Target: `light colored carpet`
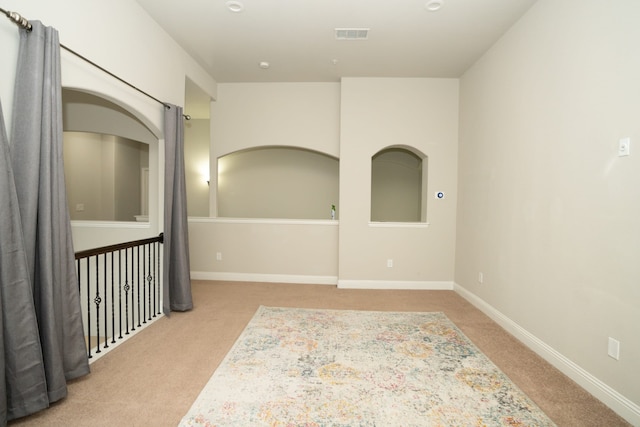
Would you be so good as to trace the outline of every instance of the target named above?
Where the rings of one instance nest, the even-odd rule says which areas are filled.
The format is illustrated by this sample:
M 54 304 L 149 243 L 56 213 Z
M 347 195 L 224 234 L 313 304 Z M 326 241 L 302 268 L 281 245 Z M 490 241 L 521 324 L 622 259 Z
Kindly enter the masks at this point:
M 50 427 L 177 426 L 260 305 L 272 306 L 379 311 L 442 312 L 559 426 L 594 427 L 631 426 L 607 407 L 528 349 L 494 322 L 453 291 L 352 290 L 323 285 L 210 281 L 193 281 L 194 310 L 184 313 L 173 313 L 169 318 L 163 317 L 92 364 L 91 374 L 69 383 L 69 396 L 46 411 L 9 423 L 13 426 L 45 426 Z
M 492 363 L 471 342 L 443 313 L 299 309 L 261 306 L 181 422 L 181 426 L 483 426 L 555 426 L 545 414 Z

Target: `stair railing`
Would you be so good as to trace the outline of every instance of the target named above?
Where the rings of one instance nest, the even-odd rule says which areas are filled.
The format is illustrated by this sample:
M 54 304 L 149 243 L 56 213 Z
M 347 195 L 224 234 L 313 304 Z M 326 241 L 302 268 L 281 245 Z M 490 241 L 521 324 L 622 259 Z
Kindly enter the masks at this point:
M 156 237 L 80 251 L 75 254 L 78 282 L 83 313 L 83 320 L 88 358 L 92 358 L 127 338 L 131 334 L 162 315 L 162 253 L 163 233 Z

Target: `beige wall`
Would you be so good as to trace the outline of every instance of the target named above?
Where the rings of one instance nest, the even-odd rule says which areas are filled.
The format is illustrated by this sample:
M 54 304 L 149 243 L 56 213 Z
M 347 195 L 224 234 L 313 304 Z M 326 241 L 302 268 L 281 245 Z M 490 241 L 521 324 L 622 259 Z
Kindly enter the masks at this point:
M 213 128 L 213 141 L 212 152 L 216 158 L 238 150 L 262 146 L 287 145 L 314 150 L 337 157 L 339 152 L 340 84 L 336 83 L 229 83 L 218 85 L 218 100 L 212 104 L 211 116 Z
M 141 214 L 141 167 L 148 167 L 148 145 L 116 136 L 82 132 L 64 132 L 64 155 L 66 190 L 71 221 L 135 221 L 135 216 Z
M 218 84 L 218 99 L 212 103 L 211 116 L 211 217 L 217 216 L 217 159 L 229 153 L 250 148 L 278 145 L 305 148 L 337 157 L 339 149 L 340 97 L 340 85 L 336 83 L 247 83 L 247 84 Z M 256 220 L 248 221 L 212 218 L 210 219 L 190 219 L 190 231 L 191 265 L 194 278 L 239 278 L 244 280 L 309 281 L 335 283 L 337 275 L 337 221 L 325 220 Z M 219 251 L 222 259 L 218 262 L 216 255 Z
M 142 214 L 142 205 L 141 201 L 142 187 L 142 167 L 148 167 L 148 145 L 143 143 L 122 138 L 116 137 L 114 145 L 115 152 L 114 155 L 114 207 L 115 213 L 114 217 L 116 221 L 136 221 L 136 216 Z
M 636 404 L 635 422 L 640 422 L 640 237 L 640 82 L 640 27 L 636 24 L 640 13 L 640 1 L 603 2 L 592 0 L 540 0 L 511 31 L 461 78 L 461 94 L 456 276 L 457 283 L 549 346 L 578 371 L 584 370 L 583 386 L 600 380 Z M 617 157 L 618 140 L 631 136 L 631 157 Z M 607 356 L 608 337 L 620 340 L 620 361 Z M 622 398 L 616 395 L 608 401 L 619 409 Z M 478 283 L 479 272 L 484 273 L 484 283 Z
M 99 1 L 66 0 L 62 8 L 59 3 L 45 0 L 7 0 L 3 2 L 3 9 L 15 11 L 32 20 L 38 20 L 58 30 L 61 43 L 84 55 L 96 63 L 162 101 L 183 105 L 186 75 L 215 99 L 216 82 L 165 33 L 142 9 L 137 3 L 127 0 Z M 150 146 L 150 164 L 158 170 L 163 165 L 162 140 L 163 106 L 137 92 L 101 71 L 63 50 L 61 54 L 62 82 L 63 87 L 75 88 L 99 95 L 123 107 L 145 124 L 160 141 Z M 77 250 L 157 235 L 162 229 L 162 183 L 158 172 L 150 176 L 150 222 L 146 224 L 73 224 L 73 242 Z M 10 129 L 16 59 L 19 39 L 17 27 L 5 19 L 0 26 L 0 43 L 3 47 L 3 65 L 0 69 L 0 95 L 4 109 L 5 121 Z
M 198 278 L 223 278 L 230 274 L 247 279 L 260 274 L 276 274 L 278 278 L 296 278 L 302 273 L 321 282 L 333 280 L 342 286 L 357 287 L 363 286 L 426 287 L 452 287 L 454 270 L 455 215 L 458 112 L 458 81 L 454 79 L 346 79 L 341 83 L 279 83 L 221 84 L 218 88 L 218 100 L 212 104 L 212 172 L 216 167 L 214 160 L 225 154 L 249 148 L 273 145 L 308 148 L 340 158 L 339 228 L 337 222 L 239 221 L 193 219 L 190 223 L 190 242 L 192 254 L 192 269 Z M 384 147 L 406 145 L 428 156 L 427 219 L 429 226 L 422 224 L 380 227 L 370 227 L 371 157 Z M 433 199 L 434 191 L 444 191 L 447 196 L 442 200 Z M 217 197 L 212 197 L 212 213 L 217 211 Z M 222 260 L 217 262 L 214 252 L 220 252 Z M 387 259 L 393 259 L 394 267 L 387 267 Z
M 185 173 L 187 196 L 187 213 L 190 216 L 201 217 L 209 217 L 209 185 L 206 181 L 211 181 L 209 173 L 210 133 L 210 119 L 192 119 L 184 123 L 184 132 L 185 148 L 184 152 L 185 160 Z
M 103 136 L 99 134 L 79 132 L 64 132 L 64 155 L 66 188 L 70 214 L 72 220 L 84 220 L 89 218 L 99 220 L 113 220 L 113 158 L 112 145 L 105 142 Z M 77 210 L 76 205 L 82 204 L 85 210 Z M 96 179 L 86 179 L 91 175 Z
M 453 283 L 456 204 L 458 105 L 458 79 L 365 79 L 343 78 L 341 98 L 340 183 L 339 281 L 341 286 L 374 286 L 378 283 L 394 283 L 396 287 L 440 287 Z M 371 200 L 371 157 L 383 148 L 402 144 L 412 147 L 428 157 L 428 183 L 425 192 L 427 198 L 427 227 L 416 225 L 409 227 L 373 227 L 369 224 Z M 432 195 L 437 191 L 445 192 L 445 198 L 437 201 Z M 393 260 L 393 267 L 387 267 L 388 260 Z
M 335 284 L 338 258 L 336 253 L 338 230 L 338 221 L 280 220 L 254 220 L 211 218 L 190 218 L 189 223 L 189 233 L 191 273 L 193 279 L 204 279 L 279 282 Z
M 336 83 L 232 83 L 218 85 L 218 97 L 211 107 L 212 136 L 210 172 L 212 177 L 217 177 L 217 159 L 232 152 L 256 147 L 273 146 L 288 146 L 308 149 L 336 157 L 339 153 L 340 99 L 340 85 Z M 211 216 L 217 216 L 217 198 L 215 192 L 216 184 L 212 179 L 212 191 L 210 210 Z

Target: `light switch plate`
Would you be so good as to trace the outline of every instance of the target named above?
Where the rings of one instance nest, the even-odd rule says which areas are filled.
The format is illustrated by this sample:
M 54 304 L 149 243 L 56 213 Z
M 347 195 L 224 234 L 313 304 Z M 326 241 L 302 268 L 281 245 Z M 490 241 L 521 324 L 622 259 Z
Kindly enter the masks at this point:
M 619 360 L 620 356 L 620 342 L 617 340 L 613 338 L 609 337 L 608 344 L 608 355 L 613 358 L 617 360 Z

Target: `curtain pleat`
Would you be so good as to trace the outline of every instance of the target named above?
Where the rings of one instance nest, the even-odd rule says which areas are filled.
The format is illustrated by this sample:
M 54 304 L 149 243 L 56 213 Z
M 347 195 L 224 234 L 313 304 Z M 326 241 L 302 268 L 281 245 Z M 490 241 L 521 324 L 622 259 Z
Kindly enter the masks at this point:
M 2 377 L 5 381 L 0 382 L 0 396 L 6 396 L 0 403 L 0 425 L 6 425 L 7 420 L 23 416 L 46 408 L 49 403 L 47 392 L 45 375 L 42 363 L 42 355 L 24 244 L 17 196 L 10 157 L 10 152 L 2 112 L 0 105 L 0 201 L 0 274 L 0 357 Z
M 172 311 L 186 311 L 193 308 L 191 289 L 186 198 L 185 170 L 184 161 L 184 128 L 182 108 L 174 105 L 170 105 L 165 109 L 164 120 L 165 152 L 165 184 L 164 231 L 163 311 L 167 315 Z
M 60 62 L 60 48 L 57 30 L 42 25 L 39 21 L 32 21 L 32 32 L 20 30 L 20 44 L 15 87 L 11 145 L 10 152 L 26 259 L 27 279 L 30 283 L 34 312 L 37 320 L 41 353 L 39 365 L 44 372 L 46 381 L 47 404 L 63 398 L 67 395 L 66 381 L 87 374 L 89 366 L 86 352 L 70 222 L 67 204 L 63 161 Z M 22 320 L 4 317 L 4 330 L 22 327 Z M 9 419 L 35 412 L 30 408 L 18 413 L 8 413 Z M 19 392 L 27 396 L 35 392 L 25 388 Z M 4 247 L 5 241 L 4 234 L 1 241 Z

